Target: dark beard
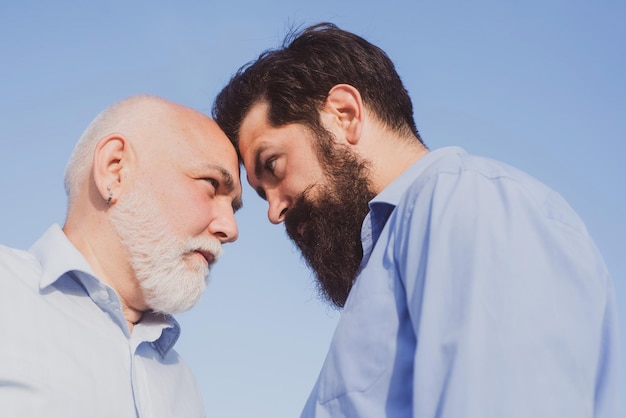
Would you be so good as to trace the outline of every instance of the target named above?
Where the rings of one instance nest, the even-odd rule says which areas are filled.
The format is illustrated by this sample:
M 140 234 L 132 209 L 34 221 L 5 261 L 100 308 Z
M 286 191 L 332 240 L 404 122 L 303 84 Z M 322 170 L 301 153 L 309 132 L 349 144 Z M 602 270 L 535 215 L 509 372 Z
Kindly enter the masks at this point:
M 369 211 L 368 203 L 375 195 L 368 180 L 366 163 L 347 148 L 339 147 L 331 142 L 320 156 L 320 162 L 325 170 L 328 180 L 324 185 L 318 184 L 312 186 L 299 196 L 286 213 L 284 222 L 288 236 L 298 246 L 307 265 L 314 271 L 317 278 L 320 295 L 337 307 L 343 308 L 359 269 L 363 254 L 361 242 L 361 229 L 363 221 Z M 315 194 L 315 199 L 309 198 L 309 194 Z

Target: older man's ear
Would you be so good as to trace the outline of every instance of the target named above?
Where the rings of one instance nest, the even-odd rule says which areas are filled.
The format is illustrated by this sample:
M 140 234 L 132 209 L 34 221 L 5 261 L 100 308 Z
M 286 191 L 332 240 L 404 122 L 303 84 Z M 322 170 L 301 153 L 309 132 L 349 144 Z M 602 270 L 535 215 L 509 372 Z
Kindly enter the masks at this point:
M 105 202 L 110 205 L 119 197 L 122 187 L 122 180 L 126 178 L 126 174 L 131 165 L 133 158 L 133 152 L 132 147 L 129 142 L 123 135 L 117 134 L 113 134 L 102 139 L 97 145 L 94 154 L 93 174 L 95 184 L 100 194 Z

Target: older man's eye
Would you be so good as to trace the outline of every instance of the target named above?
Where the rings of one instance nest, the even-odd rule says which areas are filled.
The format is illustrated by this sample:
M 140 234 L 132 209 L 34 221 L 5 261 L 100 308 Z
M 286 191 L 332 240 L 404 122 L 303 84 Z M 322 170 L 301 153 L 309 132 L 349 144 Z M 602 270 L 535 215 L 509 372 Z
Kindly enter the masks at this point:
M 204 180 L 211 184 L 214 188 L 215 189 L 217 190 L 219 186 L 219 182 L 215 179 L 211 178 L 204 178 Z

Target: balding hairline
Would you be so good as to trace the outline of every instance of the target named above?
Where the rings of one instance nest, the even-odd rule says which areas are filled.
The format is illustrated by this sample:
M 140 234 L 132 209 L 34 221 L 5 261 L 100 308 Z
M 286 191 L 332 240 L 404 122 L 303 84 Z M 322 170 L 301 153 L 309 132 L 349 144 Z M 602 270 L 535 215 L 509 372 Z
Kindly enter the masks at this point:
M 94 154 L 97 143 L 104 138 L 115 133 L 119 133 L 133 137 L 133 134 L 142 128 L 154 118 L 158 120 L 166 113 L 175 109 L 186 109 L 183 106 L 154 95 L 142 94 L 129 97 L 113 104 L 96 116 L 84 131 L 77 143 L 68 161 L 65 172 L 64 183 L 69 205 L 73 201 L 88 178 L 93 165 Z

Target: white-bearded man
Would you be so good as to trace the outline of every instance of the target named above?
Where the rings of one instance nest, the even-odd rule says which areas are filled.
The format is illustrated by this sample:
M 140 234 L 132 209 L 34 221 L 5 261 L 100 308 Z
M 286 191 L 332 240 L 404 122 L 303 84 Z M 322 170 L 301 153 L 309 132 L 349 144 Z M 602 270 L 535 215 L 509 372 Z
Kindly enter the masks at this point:
M 203 294 L 210 268 L 222 253 L 222 244 L 236 240 L 238 231 L 233 213 L 241 206 L 241 188 L 236 151 L 214 121 L 197 111 L 154 96 L 142 95 L 120 101 L 97 116 L 79 139 L 66 168 L 65 185 L 68 196 L 68 212 L 64 226 L 53 225 L 27 252 L 0 246 L 0 332 L 4 338 L 0 348 L 0 403 L 3 417 L 204 417 L 204 408 L 194 376 L 173 348 L 181 329 L 171 315 L 191 308 Z

